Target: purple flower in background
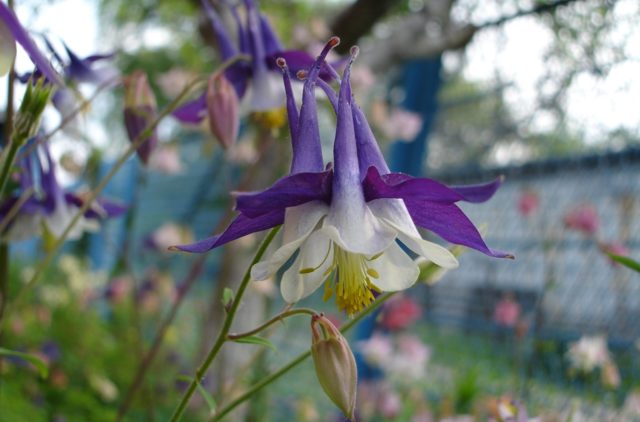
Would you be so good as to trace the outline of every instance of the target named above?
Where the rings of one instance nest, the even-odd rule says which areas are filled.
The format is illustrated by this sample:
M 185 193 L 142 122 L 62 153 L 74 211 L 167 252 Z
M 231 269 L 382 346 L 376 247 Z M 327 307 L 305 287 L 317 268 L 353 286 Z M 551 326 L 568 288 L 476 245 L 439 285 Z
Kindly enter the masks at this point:
M 49 61 L 40 50 L 35 43 L 26 30 L 21 24 L 14 13 L 4 2 L 0 2 L 0 75 L 6 74 L 11 68 L 15 59 L 16 51 L 16 42 L 23 47 L 36 67 L 38 72 L 51 82 L 60 85 L 62 84 L 60 77 L 51 65 Z
M 292 264 L 283 274 L 281 291 L 285 300 L 292 303 L 304 298 L 324 284 L 325 300 L 334 295 L 339 308 L 353 315 L 374 301 L 374 292 L 403 290 L 411 286 L 418 278 L 419 268 L 407 249 L 445 268 L 455 268 L 458 264 L 456 258 L 445 248 L 422 238 L 416 226 L 427 228 L 449 241 L 471 247 L 491 256 L 506 257 L 511 255 L 489 249 L 474 226 L 455 204 L 459 201 L 481 202 L 491 198 L 501 181 L 483 185 L 450 188 L 433 180 L 396 173 L 390 173 L 365 117 L 353 100 L 349 78 L 351 65 L 357 54 L 357 48 L 352 50 L 351 60 L 344 73 L 338 96 L 319 76 L 325 56 L 339 41 L 335 36 L 329 42 L 308 73 L 303 90 L 302 106 L 299 114 L 292 95 L 285 60 L 278 61 L 283 69 L 293 153 L 291 173 L 263 192 L 238 194 L 236 209 L 241 213 L 224 233 L 190 245 L 180 246 L 175 249 L 191 252 L 204 252 L 236 238 L 284 223 L 283 245 L 266 260 L 258 263 L 252 269 L 252 279 L 261 280 L 271 277 L 296 254 Z M 314 91 L 316 85 L 323 89 L 336 109 L 337 123 L 334 144 L 334 165 L 325 171 L 321 151 Z
M 84 203 L 84 199 L 82 195 L 66 192 L 60 187 L 55 174 L 55 165 L 46 146 L 42 146 L 31 154 L 24 157 L 19 164 L 19 188 L 7 199 L 0 203 L 0 223 L 4 220 L 20 200 L 20 195 L 27 190 L 33 189 L 33 194 L 21 205 L 15 218 L 7 225 L 6 232 L 2 234 L 13 240 L 22 240 L 40 234 L 43 229 L 54 236 L 59 237 Z M 97 199 L 84 214 L 68 235 L 68 239 L 78 239 L 84 231 L 96 231 L 99 227 L 99 221 L 106 218 L 115 217 L 123 214 L 126 208 L 115 203 L 102 199 Z
M 111 80 L 115 82 L 115 78 L 119 73 L 117 69 L 109 64 L 107 61 L 113 58 L 114 54 L 96 54 L 81 58 L 77 55 L 64 43 L 63 44 L 67 58 L 65 59 L 53 46 L 49 39 L 45 38 L 44 41 L 53 57 L 58 63 L 63 73 L 65 81 L 67 85 L 63 88 L 57 90 L 54 94 L 52 101 L 57 110 L 62 114 L 63 118 L 72 113 L 77 107 L 78 98 L 83 98 L 78 89 L 80 84 L 88 84 L 97 86 L 106 83 Z M 21 77 L 22 82 L 26 82 L 31 75 L 28 74 Z
M 248 110 L 259 112 L 281 107 L 285 102 L 279 80 L 279 70 L 275 62 L 277 57 L 284 57 L 288 62 L 293 75 L 299 70 L 309 68 L 314 60 L 308 53 L 300 51 L 285 51 L 267 19 L 258 9 L 253 0 L 245 0 L 241 2 L 245 18 L 241 19 L 240 6 L 229 5 L 232 16 L 237 28 L 236 43 L 226 29 L 221 20 L 211 5 L 209 0 L 202 0 L 203 7 L 217 41 L 221 58 L 225 61 L 241 55 L 249 56 L 251 61 L 240 60 L 224 71 L 225 76 L 233 86 L 239 99 L 248 97 Z M 173 111 L 173 116 L 184 123 L 198 124 L 207 114 L 206 92 L 194 100 Z M 328 64 L 322 63 L 321 77 L 330 79 L 335 72 Z

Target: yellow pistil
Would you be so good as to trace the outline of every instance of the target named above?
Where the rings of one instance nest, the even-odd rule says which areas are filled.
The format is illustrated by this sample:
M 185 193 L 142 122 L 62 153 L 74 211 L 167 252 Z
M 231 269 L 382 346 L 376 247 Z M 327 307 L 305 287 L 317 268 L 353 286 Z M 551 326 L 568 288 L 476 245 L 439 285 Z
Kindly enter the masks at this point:
M 312 268 L 304 268 L 299 273 L 304 275 L 317 270 L 323 265 L 333 248 L 333 255 L 331 264 L 324 274 L 327 276 L 323 297 L 324 302 L 335 294 L 337 306 L 351 317 L 372 303 L 375 299 L 373 292 L 382 292 L 371 280 L 380 278 L 378 272 L 374 269 L 369 267 L 369 262 L 378 258 L 381 254 L 368 258 L 364 255 L 345 251 L 332 242 L 327 254 L 319 266 Z

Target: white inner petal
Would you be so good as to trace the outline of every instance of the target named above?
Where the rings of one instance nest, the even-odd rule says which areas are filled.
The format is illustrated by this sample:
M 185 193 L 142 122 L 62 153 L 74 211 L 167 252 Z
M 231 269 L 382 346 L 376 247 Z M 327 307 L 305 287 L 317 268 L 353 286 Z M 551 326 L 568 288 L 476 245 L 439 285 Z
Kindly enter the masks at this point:
M 288 243 L 297 239 L 306 234 L 315 227 L 322 217 L 328 214 L 329 208 L 323 201 L 312 201 L 295 207 L 287 208 L 285 212 L 285 216 L 283 234 L 283 243 Z
M 345 198 L 341 199 L 334 196 L 330 211 L 323 225 L 327 230 L 327 234 L 345 251 L 367 255 L 374 255 L 386 249 L 394 240 L 396 236 L 396 230 L 381 222 L 371 211 L 361 198 Z
M 421 237 L 411 217 L 403 200 L 395 198 L 390 199 L 384 198 L 371 201 L 367 203 L 372 212 L 376 217 L 390 221 L 403 232 L 414 237 Z
M 318 223 L 326 213 L 327 209 L 326 205 L 319 201 L 314 202 L 291 208 L 286 210 L 284 228 L 283 245 L 278 249 L 266 260 L 261 261 L 255 264 L 251 270 L 251 276 L 254 281 L 259 281 L 264 280 L 272 276 L 294 253 L 305 241 L 311 234 L 315 230 Z
M 255 72 L 253 76 L 250 88 L 250 92 L 245 96 L 251 99 L 249 105 L 250 111 L 262 112 L 280 108 L 285 104 L 285 94 L 282 88 L 282 78 L 277 74 L 269 71 L 265 70 Z
M 440 266 L 448 269 L 457 268 L 459 264 L 455 256 L 447 249 L 435 243 L 425 240 L 420 237 L 405 232 L 399 227 L 389 220 L 383 220 L 388 224 L 398 230 L 398 239 L 400 240 L 413 251 Z
M 289 303 L 294 303 L 303 298 L 308 296 L 321 286 L 323 282 L 327 277 L 325 273 L 329 268 L 333 260 L 331 242 L 323 233 L 316 231 L 310 235 L 302 246 L 299 254 L 292 266 L 283 275 L 281 283 L 281 292 L 285 300 Z
M 407 289 L 413 285 L 418 277 L 420 272 L 418 266 L 395 241 L 390 247 L 385 250 L 383 254 L 376 258 L 368 261 L 368 267 L 373 269 L 378 273 L 378 277 L 371 281 L 383 291 L 395 291 Z

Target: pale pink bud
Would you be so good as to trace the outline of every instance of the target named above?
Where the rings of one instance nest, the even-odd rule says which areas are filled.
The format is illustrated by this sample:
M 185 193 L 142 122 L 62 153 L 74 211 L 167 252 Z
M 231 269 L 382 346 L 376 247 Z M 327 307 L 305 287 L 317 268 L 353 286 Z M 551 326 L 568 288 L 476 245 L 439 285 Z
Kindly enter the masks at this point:
M 206 101 L 211 132 L 219 141 L 224 149 L 228 148 L 234 143 L 238 136 L 239 126 L 239 100 L 234 88 L 222 73 L 213 75 L 209 78 L 206 96 Z
M 339 331 L 327 318 L 321 314 L 313 316 L 311 321 L 312 339 L 311 353 L 319 382 L 327 395 L 341 410 L 348 419 L 354 420 L 357 384 L 357 370 L 354 356 L 346 340 Z
M 597 231 L 599 224 L 599 218 L 596 209 L 590 205 L 583 205 L 573 210 L 564 216 L 564 220 L 565 226 L 568 228 L 579 231 L 586 235 L 593 235 Z

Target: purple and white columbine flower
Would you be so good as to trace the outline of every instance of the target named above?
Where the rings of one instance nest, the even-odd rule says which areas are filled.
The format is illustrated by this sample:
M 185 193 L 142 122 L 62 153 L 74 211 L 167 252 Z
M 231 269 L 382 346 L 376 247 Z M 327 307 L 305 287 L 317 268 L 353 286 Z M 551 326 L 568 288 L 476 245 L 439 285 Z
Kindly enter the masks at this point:
M 0 221 L 4 220 L 20 200 L 21 193 L 32 188 L 34 193 L 23 203 L 14 219 L 7 225 L 6 232 L 1 234 L 12 240 L 23 240 L 40 234 L 43 228 L 56 237 L 59 237 L 84 203 L 82 195 L 66 192 L 60 187 L 55 174 L 55 165 L 46 146 L 40 146 L 38 150 L 22 159 L 19 164 L 19 188 L 7 199 L 0 203 Z M 102 199 L 97 199 L 84 214 L 68 235 L 68 239 L 78 239 L 84 231 L 95 231 L 99 229 L 99 223 L 102 219 L 119 216 L 125 212 L 126 208 L 118 204 Z
M 249 111 L 262 112 L 282 107 L 285 99 L 280 85 L 279 70 L 275 62 L 277 57 L 283 57 L 288 61 L 293 74 L 299 70 L 308 68 L 315 60 L 304 51 L 285 51 L 281 43 L 265 17 L 258 9 L 254 0 L 243 0 L 245 20 L 241 19 L 237 6 L 230 6 L 230 10 L 237 27 L 237 43 L 234 43 L 219 17 L 213 9 L 208 0 L 201 1 L 217 41 L 221 57 L 223 62 L 243 54 L 251 58 L 249 62 L 242 60 L 235 63 L 225 70 L 224 75 L 231 83 L 240 99 L 247 98 Z M 184 123 L 199 124 L 207 114 L 206 92 L 194 100 L 186 103 L 173 112 L 173 116 Z M 329 80 L 335 72 L 329 65 L 323 63 L 321 76 Z
M 329 42 L 308 73 L 303 90 L 302 106 L 299 115 L 292 95 L 287 71 L 283 70 L 293 150 L 292 173 L 263 192 L 238 194 L 236 209 L 241 213 L 223 234 L 189 245 L 176 247 L 179 251 L 204 252 L 241 236 L 284 223 L 283 245 L 268 258 L 253 267 L 251 272 L 253 280 L 261 280 L 271 277 L 295 255 L 292 263 L 282 276 L 281 291 L 286 302 L 293 303 L 309 295 L 319 287 L 325 285 L 325 300 L 334 295 L 339 308 L 353 315 L 374 301 L 374 292 L 403 290 L 414 284 L 419 274 L 418 265 L 407 252 L 406 248 L 444 268 L 455 268 L 458 264 L 456 258 L 445 248 L 422 238 L 416 226 L 427 228 L 449 241 L 471 247 L 492 256 L 506 257 L 511 255 L 489 249 L 474 226 L 454 203 L 459 201 L 480 202 L 489 199 L 499 186 L 499 180 L 485 185 L 450 188 L 433 180 L 390 172 L 386 164 L 364 115 L 353 100 L 349 78 L 351 65 L 357 54 L 357 48 L 352 49 L 352 58 L 344 73 L 338 96 L 318 75 L 327 52 L 339 42 L 334 36 Z M 317 84 L 326 92 L 337 113 L 333 168 L 323 171 L 314 89 Z

